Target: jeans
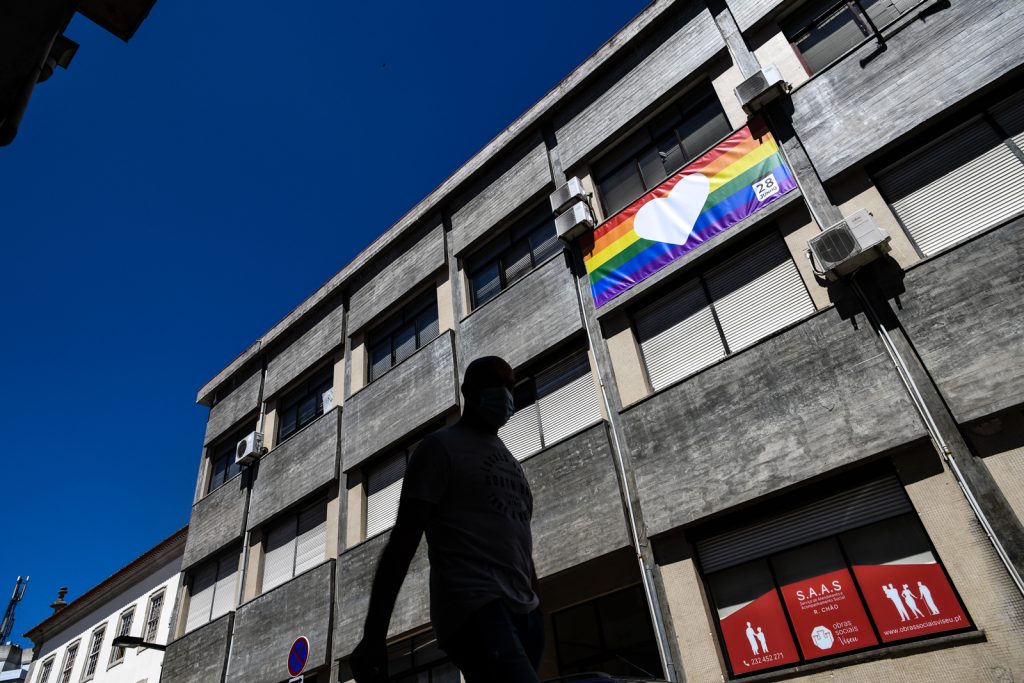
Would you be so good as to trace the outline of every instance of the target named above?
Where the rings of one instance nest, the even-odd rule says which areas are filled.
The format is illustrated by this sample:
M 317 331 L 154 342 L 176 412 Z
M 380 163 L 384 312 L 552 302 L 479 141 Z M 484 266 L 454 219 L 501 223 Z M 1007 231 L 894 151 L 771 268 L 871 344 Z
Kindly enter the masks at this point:
M 447 644 L 446 651 L 453 663 L 460 669 L 467 683 L 539 683 L 537 671 L 544 644 L 544 632 L 543 619 L 539 608 L 528 614 L 518 614 L 510 611 L 502 601 L 498 600 L 487 604 L 471 614 Z

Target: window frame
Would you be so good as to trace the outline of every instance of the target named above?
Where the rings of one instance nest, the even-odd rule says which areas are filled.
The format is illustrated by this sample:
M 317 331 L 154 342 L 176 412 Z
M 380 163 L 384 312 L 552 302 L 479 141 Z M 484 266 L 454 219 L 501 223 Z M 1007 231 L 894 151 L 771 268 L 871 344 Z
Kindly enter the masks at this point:
M 104 622 L 93 629 L 91 633 L 90 645 L 80 678 L 80 683 L 85 683 L 92 680 L 95 676 L 98 668 L 107 626 L 106 622 Z
M 398 333 L 406 329 L 412 323 L 415 340 L 415 348 L 410 355 L 421 349 L 440 335 L 438 299 L 436 289 L 432 288 L 411 298 L 408 302 L 367 332 L 365 345 L 366 351 L 365 356 L 367 385 L 374 382 L 410 356 L 397 360 L 396 340 Z M 434 319 L 438 324 L 438 333 L 428 339 L 420 337 L 426 328 L 420 329 L 419 324 L 420 316 L 432 308 L 434 312 Z M 390 365 L 374 376 L 374 351 L 386 341 L 389 343 Z
M 216 440 L 207 447 L 207 452 L 209 472 L 206 483 L 204 497 L 210 495 L 240 475 L 242 468 L 234 462 L 238 441 L 247 434 L 255 430 L 257 424 L 255 420 L 249 419 L 242 423 L 241 426 L 229 431 L 224 435 Z M 226 460 L 225 473 L 224 477 L 218 484 L 216 480 L 217 474 L 217 463 Z
M 277 416 L 276 423 L 275 447 L 283 443 L 294 436 L 329 411 L 324 410 L 323 395 L 329 389 L 334 389 L 333 363 L 328 362 L 310 373 L 303 380 L 293 385 L 287 392 L 282 392 L 276 404 L 275 411 Z M 312 397 L 315 401 L 315 406 L 312 417 L 303 422 L 300 418 L 300 406 Z M 284 413 L 293 409 L 295 410 L 294 427 L 288 434 L 282 434 L 285 426 Z M 334 405 L 332 396 L 332 410 Z
M 131 607 L 124 610 L 118 616 L 117 635 L 131 635 L 131 630 L 134 624 L 134 617 L 137 605 L 132 605 Z M 107 667 L 108 669 L 123 662 L 126 655 L 126 648 L 118 647 L 112 645 Z M 126 615 L 128 617 L 127 624 L 125 622 Z
M 402 476 L 398 481 L 404 483 L 404 479 L 411 456 L 424 437 L 418 437 L 406 445 L 392 449 L 368 462 L 363 467 L 363 475 L 364 487 L 362 525 L 362 543 L 389 531 L 394 527 L 394 523 L 374 533 L 369 536 L 369 503 L 371 494 L 369 488 L 371 471 L 381 469 L 385 462 L 402 454 L 404 459 L 403 471 Z
M 197 565 L 189 570 L 186 583 L 188 600 L 184 612 L 182 623 L 183 634 L 187 634 L 204 627 L 210 623 L 216 618 L 220 618 L 223 614 L 216 617 L 212 617 L 214 608 L 217 604 L 217 587 L 220 580 L 222 564 L 228 561 L 235 562 L 235 568 L 232 574 L 234 578 L 234 584 L 231 590 L 231 606 L 224 614 L 231 612 L 237 608 L 237 596 L 240 565 L 239 553 L 228 551 Z M 190 630 L 188 628 L 189 617 L 195 595 L 195 581 L 201 570 L 211 565 L 215 565 L 214 578 L 209 610 L 204 621 Z
M 143 624 L 143 639 L 147 642 L 153 642 L 159 632 L 159 623 L 163 607 L 166 600 L 166 588 L 160 588 L 149 595 L 147 602 L 147 607 L 145 617 Z M 156 598 L 160 598 L 160 603 L 155 615 L 153 615 L 153 604 Z M 153 624 L 152 635 L 150 633 L 150 624 Z
M 36 679 L 35 683 L 47 683 L 53 670 L 53 666 L 56 659 L 56 655 L 55 653 L 42 661 L 39 675 Z
M 327 498 L 321 497 L 312 502 L 302 505 L 293 511 L 280 516 L 266 524 L 263 528 L 263 542 L 260 554 L 260 596 L 287 583 L 300 575 L 297 571 L 299 525 L 302 515 L 312 510 L 323 507 L 325 522 L 327 517 Z M 270 530 L 283 527 L 286 521 L 291 525 L 291 568 L 289 577 L 274 586 L 265 587 L 265 571 L 267 553 L 266 540 Z M 304 573 L 320 565 L 327 559 L 326 550 L 327 545 L 326 540 L 327 529 L 325 524 L 324 546 L 325 550 L 324 557 L 312 567 L 301 571 Z
M 732 125 L 720 99 L 709 80 L 702 80 L 695 84 L 660 111 L 648 118 L 636 131 L 613 147 L 591 164 L 593 182 L 601 209 L 606 220 L 621 212 L 637 199 L 656 187 L 733 132 Z M 694 120 L 696 115 L 708 104 L 718 105 L 716 114 L 725 122 L 725 130 L 709 145 L 692 155 L 688 154 L 678 130 Z M 601 187 L 607 180 L 630 165 L 635 166 L 634 171 L 644 190 L 619 207 L 612 210 L 607 201 L 607 190 Z M 640 160 L 656 150 L 663 163 L 670 153 L 659 152 L 660 144 L 670 135 L 675 136 L 676 143 L 671 149 L 681 150 L 681 160 L 677 168 L 649 186 Z M 660 121 L 669 113 L 675 111 L 672 124 L 666 124 Z M 693 102 L 685 102 L 698 92 L 701 96 Z M 643 134 L 647 138 L 641 145 L 638 136 Z M 661 123 L 667 131 L 655 127 L 656 122 Z
M 470 313 L 494 299 L 511 286 L 563 252 L 564 248 L 558 239 L 554 216 L 546 204 L 542 203 L 532 208 L 521 218 L 504 232 L 474 254 L 466 258 L 466 279 L 470 296 Z M 498 272 L 499 289 L 487 299 L 479 300 L 477 289 L 474 285 L 474 277 L 496 264 Z M 530 263 L 529 269 L 512 278 L 508 278 L 506 258 L 524 245 L 529 255 Z M 530 238 L 549 227 L 556 247 L 551 253 L 540 252 Z M 540 245 L 546 244 L 548 240 L 544 240 Z
M 80 648 L 81 639 L 80 637 L 67 646 L 59 673 L 57 683 L 70 683 L 73 673 L 74 666 L 77 659 L 77 655 Z

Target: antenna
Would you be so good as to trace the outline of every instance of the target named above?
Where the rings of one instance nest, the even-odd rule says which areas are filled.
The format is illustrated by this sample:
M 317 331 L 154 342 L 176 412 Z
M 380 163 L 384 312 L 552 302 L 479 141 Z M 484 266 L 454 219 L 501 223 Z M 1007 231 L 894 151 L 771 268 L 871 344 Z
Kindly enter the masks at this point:
M 20 575 L 17 579 L 13 593 L 2 620 L 0 623 L 0 643 L 6 643 L 14 627 L 14 615 L 17 604 L 22 600 L 30 578 L 31 577 L 25 576 L 24 581 Z

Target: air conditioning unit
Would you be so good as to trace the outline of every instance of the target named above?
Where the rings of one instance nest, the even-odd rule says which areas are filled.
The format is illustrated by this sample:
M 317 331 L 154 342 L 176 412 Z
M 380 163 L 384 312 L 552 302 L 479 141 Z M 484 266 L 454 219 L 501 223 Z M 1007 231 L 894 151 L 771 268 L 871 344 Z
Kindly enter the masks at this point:
M 748 78 L 735 88 L 735 93 L 744 110 L 748 114 L 752 114 L 763 108 L 767 104 L 787 92 L 788 84 L 784 81 L 778 68 L 773 64 L 767 64 L 760 71 Z
M 819 270 L 830 280 L 837 280 L 842 276 L 850 273 L 867 263 L 890 251 L 889 236 L 877 223 L 867 210 L 862 209 L 831 226 L 807 242 Z
M 579 178 L 571 177 L 566 183 L 559 187 L 550 195 L 549 199 L 553 213 L 557 215 L 562 214 L 574 201 L 586 200 L 587 195 Z
M 593 229 L 595 223 L 593 214 L 587 202 L 583 201 L 577 201 L 555 218 L 555 225 L 558 238 L 567 242 L 574 240 L 588 230 Z
M 263 435 L 259 432 L 254 431 L 250 433 L 237 443 L 236 449 L 235 462 L 241 465 L 248 465 L 256 461 L 264 453 L 263 444 Z

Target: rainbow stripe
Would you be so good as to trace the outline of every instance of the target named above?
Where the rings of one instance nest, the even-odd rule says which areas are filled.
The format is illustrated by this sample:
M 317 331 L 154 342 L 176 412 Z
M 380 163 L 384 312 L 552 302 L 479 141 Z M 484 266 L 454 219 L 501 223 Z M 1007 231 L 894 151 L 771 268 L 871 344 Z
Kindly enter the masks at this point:
M 703 155 L 619 213 L 596 228 L 591 235 L 581 238 L 581 245 L 595 303 L 599 307 L 769 204 L 777 200 L 797 186 L 773 137 L 767 131 L 755 138 L 748 125 L 734 133 Z M 680 245 L 644 239 L 634 231 L 634 218 L 642 206 L 655 199 L 666 197 L 683 177 L 700 172 L 710 180 L 708 197 L 686 242 Z M 780 190 L 762 199 L 757 198 L 753 183 L 773 174 Z

